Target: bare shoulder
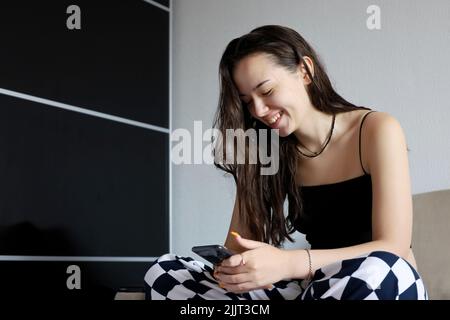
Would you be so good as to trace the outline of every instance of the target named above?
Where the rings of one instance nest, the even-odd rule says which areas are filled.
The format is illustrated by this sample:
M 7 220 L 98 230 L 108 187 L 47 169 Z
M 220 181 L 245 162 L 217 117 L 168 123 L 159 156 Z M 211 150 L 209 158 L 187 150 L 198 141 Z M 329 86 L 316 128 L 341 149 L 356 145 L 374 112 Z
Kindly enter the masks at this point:
M 403 137 L 403 130 L 401 126 L 399 121 L 394 117 L 388 113 L 384 112 L 374 112 L 367 116 L 364 125 L 364 129 L 365 133 L 364 135 L 366 140 L 373 142 L 378 139 L 390 137 L 391 138 L 399 138 Z
M 362 131 L 362 140 L 366 150 L 363 153 L 369 168 L 373 166 L 373 162 L 386 157 L 393 158 L 398 157 L 405 153 L 407 149 L 406 140 L 401 124 L 396 118 L 389 114 L 384 112 L 374 112 L 367 116 Z

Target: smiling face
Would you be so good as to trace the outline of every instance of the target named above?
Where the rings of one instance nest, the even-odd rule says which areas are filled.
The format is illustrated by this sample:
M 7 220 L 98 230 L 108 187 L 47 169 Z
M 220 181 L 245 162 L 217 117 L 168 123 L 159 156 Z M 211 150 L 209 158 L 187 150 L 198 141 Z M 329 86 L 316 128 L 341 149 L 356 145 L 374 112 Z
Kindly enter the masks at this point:
M 293 73 L 283 67 L 278 65 L 266 54 L 258 53 L 246 57 L 237 63 L 233 73 L 233 79 L 239 92 L 241 100 L 248 109 L 252 116 L 271 128 L 275 129 L 279 129 L 279 135 L 284 138 L 299 128 L 299 119 L 302 119 L 307 109 L 312 107 L 310 100 L 305 87 L 309 82 L 308 77 L 303 77 L 304 73 L 300 72 L 300 69 Z

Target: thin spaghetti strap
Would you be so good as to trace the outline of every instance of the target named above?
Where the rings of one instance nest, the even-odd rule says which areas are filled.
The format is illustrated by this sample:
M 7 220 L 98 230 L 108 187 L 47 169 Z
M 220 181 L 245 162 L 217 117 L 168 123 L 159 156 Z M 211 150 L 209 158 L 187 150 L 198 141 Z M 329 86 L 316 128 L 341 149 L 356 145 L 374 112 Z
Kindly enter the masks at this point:
M 368 111 L 363 117 L 361 121 L 359 132 L 359 157 L 362 170 L 363 170 L 364 174 L 368 174 L 365 170 L 362 162 L 361 149 L 361 133 L 363 124 L 368 114 L 372 113 L 377 111 Z

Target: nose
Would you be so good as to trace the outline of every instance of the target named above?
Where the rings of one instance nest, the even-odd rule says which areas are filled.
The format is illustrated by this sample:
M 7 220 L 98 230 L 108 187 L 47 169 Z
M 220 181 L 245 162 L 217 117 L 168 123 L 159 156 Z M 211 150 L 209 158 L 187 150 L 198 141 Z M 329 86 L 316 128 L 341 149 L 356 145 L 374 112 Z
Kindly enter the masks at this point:
M 262 99 L 254 99 L 254 112 L 257 117 L 262 118 L 266 115 L 269 110 L 269 109 Z

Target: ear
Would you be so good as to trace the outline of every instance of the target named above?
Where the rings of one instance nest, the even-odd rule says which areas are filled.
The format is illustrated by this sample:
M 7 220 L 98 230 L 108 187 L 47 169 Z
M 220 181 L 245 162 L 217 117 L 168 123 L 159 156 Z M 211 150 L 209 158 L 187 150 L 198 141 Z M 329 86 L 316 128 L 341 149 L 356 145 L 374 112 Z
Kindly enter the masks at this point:
M 307 72 L 306 67 L 307 66 L 312 76 L 314 77 L 314 64 L 311 58 L 307 56 L 305 56 L 304 55 L 303 60 L 299 67 L 299 70 L 303 80 L 303 83 L 306 85 L 310 84 L 312 81 Z

